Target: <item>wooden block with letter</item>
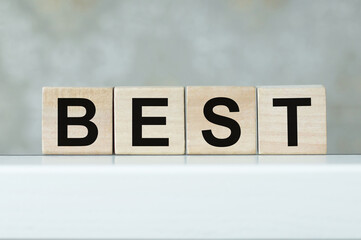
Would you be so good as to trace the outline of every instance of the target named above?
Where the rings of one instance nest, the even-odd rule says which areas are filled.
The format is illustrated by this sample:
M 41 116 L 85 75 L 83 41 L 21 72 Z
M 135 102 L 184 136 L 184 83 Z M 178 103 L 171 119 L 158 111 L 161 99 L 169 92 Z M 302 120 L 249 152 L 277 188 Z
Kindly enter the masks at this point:
M 43 104 L 42 127 L 42 146 L 44 154 L 112 154 L 113 150 L 113 88 L 51 88 L 45 87 L 43 90 Z
M 258 145 L 260 154 L 327 154 L 327 148 L 326 113 L 326 94 L 324 86 L 273 86 L 271 87 L 260 87 L 257 89 L 258 97 Z
M 184 87 L 115 87 L 114 96 L 115 127 L 114 131 L 115 137 L 115 154 L 184 154 L 185 150 L 184 121 Z
M 197 87 L 187 87 L 186 95 L 187 115 L 187 154 L 256 154 L 256 93 L 254 87 Z

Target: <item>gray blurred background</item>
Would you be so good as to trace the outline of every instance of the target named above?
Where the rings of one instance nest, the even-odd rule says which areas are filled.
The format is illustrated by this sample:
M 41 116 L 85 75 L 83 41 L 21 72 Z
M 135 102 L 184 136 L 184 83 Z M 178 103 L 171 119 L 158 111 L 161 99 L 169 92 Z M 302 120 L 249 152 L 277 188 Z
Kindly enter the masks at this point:
M 18 154 L 41 153 L 41 87 L 46 86 L 111 86 L 134 85 L 254 85 L 303 84 L 324 84 L 327 90 L 328 132 L 328 153 L 361 153 L 361 1 L 251 1 L 247 0 L 237 1 L 64 1 L 53 0 L 39 1 L 25 1 L 3 0 L 0 5 L 0 153 Z

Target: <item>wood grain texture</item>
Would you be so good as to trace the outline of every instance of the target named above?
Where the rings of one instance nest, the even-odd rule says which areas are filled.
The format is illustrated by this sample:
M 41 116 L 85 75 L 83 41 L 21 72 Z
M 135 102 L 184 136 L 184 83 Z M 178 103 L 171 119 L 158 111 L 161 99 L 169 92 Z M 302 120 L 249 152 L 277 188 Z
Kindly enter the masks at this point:
M 327 154 L 327 148 L 326 110 L 326 94 L 324 86 L 274 86 L 272 87 L 258 87 L 257 91 L 258 95 L 258 140 L 259 154 Z M 288 146 L 287 111 L 287 107 L 273 107 L 273 98 L 311 98 L 311 106 L 301 106 L 297 107 L 298 146 Z
M 115 130 L 115 154 L 185 154 L 185 137 L 184 114 L 184 87 L 116 87 L 114 92 Z M 142 138 L 169 138 L 169 146 L 133 146 L 132 139 L 132 131 L 133 126 L 132 121 L 133 114 L 132 113 L 132 98 L 168 98 L 168 106 L 142 106 L 142 116 L 147 117 L 166 117 L 166 125 L 142 125 Z
M 113 154 L 113 88 L 50 88 L 46 87 L 43 88 L 42 133 L 42 150 L 44 154 Z M 94 143 L 88 146 L 58 146 L 58 98 L 85 98 L 91 100 L 94 104 L 96 108 L 96 112 L 94 117 L 90 120 L 97 126 L 98 132 L 98 136 Z M 85 126 L 68 126 L 68 138 L 79 138 L 84 137 L 89 133 Z M 81 117 L 85 115 L 85 108 L 81 107 L 68 107 L 68 117 Z
M 187 154 L 256 154 L 256 93 L 254 87 L 212 87 L 208 86 L 202 87 L 191 87 L 187 87 L 186 93 L 187 119 Z M 241 138 L 234 144 L 227 147 L 216 147 L 211 145 L 205 141 L 202 134 L 202 130 L 206 130 L 210 129 L 215 137 L 220 138 L 225 138 L 229 137 L 231 132 L 229 128 L 211 123 L 205 117 L 203 113 L 204 105 L 211 99 L 216 97 L 225 97 L 234 100 L 237 104 L 239 108 L 239 112 L 230 112 L 226 106 L 217 106 L 213 109 L 215 113 L 235 120 L 241 126 Z

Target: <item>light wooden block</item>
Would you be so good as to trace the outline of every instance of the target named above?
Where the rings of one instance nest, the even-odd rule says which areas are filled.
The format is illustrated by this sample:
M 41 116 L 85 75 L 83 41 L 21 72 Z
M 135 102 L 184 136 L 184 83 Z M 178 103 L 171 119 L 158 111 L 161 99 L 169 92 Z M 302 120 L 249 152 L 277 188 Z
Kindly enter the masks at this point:
M 258 138 L 259 154 L 327 154 L 327 148 L 326 110 L 326 94 L 324 86 L 273 86 L 271 87 L 260 87 L 257 89 L 258 97 Z M 301 104 L 305 106 L 297 106 L 297 117 L 292 120 L 288 121 L 288 112 L 290 111 L 287 106 L 274 106 L 279 104 L 280 99 L 310 99 Z M 298 119 L 295 125 L 290 123 L 294 123 L 294 119 Z M 289 129 L 288 123 L 294 126 Z M 293 133 L 297 130 L 296 139 Z M 293 136 L 288 136 L 290 132 Z
M 115 128 L 114 132 L 115 138 L 115 154 L 185 154 L 185 148 L 184 103 L 184 87 L 116 87 L 114 93 Z M 139 129 L 139 118 L 145 118 L 142 125 Z M 135 102 L 140 100 L 145 104 L 141 107 Z M 155 125 L 149 125 L 146 121 L 156 121 Z M 153 138 L 160 139 L 157 143 Z M 157 103 L 153 101 L 158 98 Z M 137 124 L 133 124 L 134 121 L 138 122 Z M 133 111 L 138 112 L 133 115 Z M 141 133 L 138 132 L 141 128 Z
M 187 87 L 186 93 L 187 119 L 187 154 L 256 154 L 256 93 L 254 87 Z M 224 140 L 231 137 L 231 131 L 229 127 L 223 126 L 210 122 L 206 117 L 204 113 L 206 104 L 211 102 L 216 98 L 225 98 L 237 105 L 237 109 L 231 110 L 225 105 L 214 106 L 211 110 L 215 114 L 232 119 L 237 123 L 240 128 L 240 137 L 229 141 L 232 145 L 223 144 Z M 204 131 L 208 131 L 208 135 L 210 130 L 214 138 L 221 139 L 220 144 L 211 144 L 205 140 Z
M 43 90 L 43 104 L 42 127 L 42 148 L 44 154 L 112 154 L 113 150 L 113 88 L 51 88 L 45 87 Z M 58 138 L 61 131 L 64 136 L 64 131 L 60 130 L 58 124 L 59 117 L 58 115 L 59 99 L 68 99 L 73 98 L 90 100 L 95 108 L 95 114 L 89 121 L 96 125 L 97 131 L 97 135 L 95 139 L 91 144 L 84 146 L 74 146 L 64 145 Z M 88 128 L 83 125 L 68 125 L 67 130 L 67 138 L 72 139 L 78 139 L 85 138 L 89 133 Z M 84 117 L 87 111 L 84 106 L 67 106 L 67 118 L 80 118 Z

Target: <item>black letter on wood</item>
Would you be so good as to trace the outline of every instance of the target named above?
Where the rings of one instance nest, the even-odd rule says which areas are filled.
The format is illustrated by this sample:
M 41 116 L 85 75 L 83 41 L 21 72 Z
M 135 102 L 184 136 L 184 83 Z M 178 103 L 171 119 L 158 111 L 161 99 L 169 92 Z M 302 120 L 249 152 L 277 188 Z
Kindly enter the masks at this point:
M 58 101 L 58 146 L 87 146 L 93 144 L 97 138 L 98 134 L 98 130 L 95 124 L 90 121 L 95 115 L 96 111 L 95 105 L 89 99 L 79 98 L 59 98 Z M 68 138 L 68 125 L 78 125 L 85 126 L 88 130 L 88 135 L 83 138 Z M 86 108 L 86 114 L 82 117 L 68 117 L 68 106 L 78 106 Z
M 168 98 L 133 98 L 132 101 L 133 106 L 132 107 L 132 146 L 169 146 L 169 138 L 142 138 L 142 125 L 166 125 L 166 117 L 142 117 L 142 106 L 168 106 Z
M 276 107 L 287 107 L 287 115 L 288 137 L 288 146 L 298 146 L 298 133 L 297 126 L 298 128 L 297 119 L 297 106 L 311 106 L 311 98 L 274 98 L 273 101 L 273 106 Z
M 215 124 L 223 126 L 229 128 L 231 132 L 230 136 L 224 139 L 217 138 L 213 135 L 211 130 L 203 130 L 202 135 L 206 142 L 213 146 L 220 147 L 227 147 L 232 145 L 236 143 L 239 139 L 241 135 L 241 129 L 238 123 L 233 119 L 216 114 L 212 111 L 215 106 L 222 105 L 226 106 L 230 112 L 239 112 L 239 108 L 236 102 L 229 98 L 222 97 L 218 97 L 209 100 L 205 105 L 203 111 L 205 117 L 209 121 Z

